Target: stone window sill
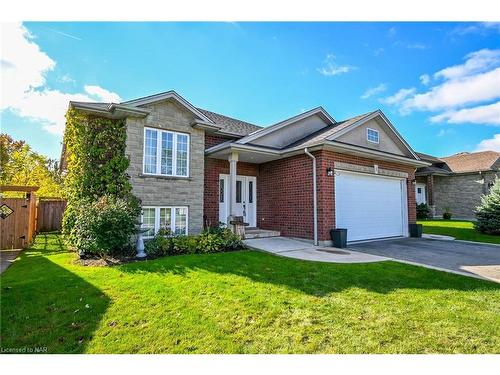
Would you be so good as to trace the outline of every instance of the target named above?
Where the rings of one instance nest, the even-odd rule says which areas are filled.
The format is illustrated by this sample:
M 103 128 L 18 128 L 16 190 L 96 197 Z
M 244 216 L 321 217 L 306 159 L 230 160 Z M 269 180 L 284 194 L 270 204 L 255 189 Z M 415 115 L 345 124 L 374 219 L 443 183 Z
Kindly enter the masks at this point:
M 157 175 L 151 174 L 145 174 L 142 173 L 138 174 L 138 177 L 143 178 L 154 178 L 160 180 L 183 180 L 190 181 L 193 179 L 190 177 L 170 176 Z

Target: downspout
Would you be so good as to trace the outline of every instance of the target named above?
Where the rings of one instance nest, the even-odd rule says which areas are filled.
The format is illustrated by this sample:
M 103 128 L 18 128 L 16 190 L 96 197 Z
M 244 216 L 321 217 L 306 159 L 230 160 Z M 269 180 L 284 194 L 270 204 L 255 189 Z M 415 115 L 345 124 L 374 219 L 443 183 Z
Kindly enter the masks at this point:
M 306 147 L 304 150 L 305 154 L 311 158 L 313 162 L 313 214 L 314 236 L 314 245 L 318 247 L 318 236 L 317 213 L 317 189 L 316 166 L 316 157 L 311 154 Z

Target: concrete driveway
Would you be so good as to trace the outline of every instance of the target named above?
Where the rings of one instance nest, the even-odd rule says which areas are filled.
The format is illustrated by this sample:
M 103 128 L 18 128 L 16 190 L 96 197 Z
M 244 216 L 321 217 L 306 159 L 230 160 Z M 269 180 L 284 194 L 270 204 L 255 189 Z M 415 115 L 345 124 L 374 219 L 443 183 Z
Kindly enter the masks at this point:
M 259 238 L 244 240 L 245 245 L 256 250 L 268 252 L 277 255 L 296 259 L 312 261 L 336 263 L 363 263 L 376 262 L 388 260 L 388 258 L 382 256 L 372 255 L 362 252 L 351 251 L 348 249 L 337 249 L 330 247 L 325 247 L 315 246 L 306 242 L 283 237 L 271 237 L 269 238 Z
M 357 252 L 363 252 L 369 254 L 392 258 L 398 261 L 426 266 L 430 268 L 434 268 L 470 276 L 478 277 L 495 281 L 500 283 L 500 246 L 477 243 L 471 243 L 459 241 L 450 241 L 426 239 L 406 238 L 398 239 L 369 242 L 349 245 L 348 248 Z

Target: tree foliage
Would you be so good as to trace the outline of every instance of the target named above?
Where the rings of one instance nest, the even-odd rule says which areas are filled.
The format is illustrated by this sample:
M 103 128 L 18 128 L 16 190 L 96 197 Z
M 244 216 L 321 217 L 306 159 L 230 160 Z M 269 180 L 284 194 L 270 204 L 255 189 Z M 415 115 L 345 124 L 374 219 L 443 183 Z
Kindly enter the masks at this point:
M 489 194 L 485 195 L 481 198 L 481 204 L 476 209 L 476 216 L 477 218 L 476 227 L 480 232 L 484 233 L 500 235 L 500 179 L 496 178 L 494 184 L 490 190 Z
M 45 197 L 64 197 L 62 177 L 60 173 L 58 161 L 46 157 L 36 152 L 24 141 L 15 140 L 7 134 L 0 134 L 0 185 L 38 186 L 37 195 Z
M 87 115 L 71 108 L 66 115 L 66 127 L 64 139 L 66 148 L 67 172 L 65 179 L 65 185 L 68 197 L 68 204 L 83 199 L 97 200 L 100 196 L 109 195 L 119 197 L 124 197 L 131 192 L 131 186 L 128 180 L 129 176 L 125 173 L 130 162 L 125 154 L 126 128 L 124 119 L 116 120 Z
M 135 224 L 140 213 L 139 201 L 131 193 L 132 189 L 127 172 L 129 161 L 125 153 L 126 145 L 126 120 L 103 118 L 85 114 L 74 109 L 69 109 L 66 115 L 66 128 L 64 137 L 66 166 L 65 186 L 68 199 L 68 203 L 63 220 L 63 230 L 69 243 L 75 247 L 81 254 L 95 254 L 102 255 L 112 253 L 126 252 L 129 239 L 135 231 Z

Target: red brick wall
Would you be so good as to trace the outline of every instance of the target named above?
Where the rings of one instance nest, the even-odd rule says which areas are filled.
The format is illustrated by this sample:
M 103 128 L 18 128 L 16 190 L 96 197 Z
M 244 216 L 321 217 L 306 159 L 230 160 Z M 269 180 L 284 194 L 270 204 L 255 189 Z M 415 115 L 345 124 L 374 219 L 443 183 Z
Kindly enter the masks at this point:
M 219 222 L 219 174 L 229 174 L 229 162 L 225 160 L 209 158 L 205 158 L 204 195 L 204 220 L 205 226 L 216 226 Z M 259 176 L 259 165 L 250 163 L 238 162 L 237 169 L 239 175 L 254 176 Z M 259 178 L 257 178 L 257 196 L 259 193 Z
M 370 159 L 327 151 L 321 151 L 317 157 L 318 195 L 318 234 L 319 240 L 326 240 L 330 239 L 329 230 L 334 227 L 335 223 L 334 197 L 334 177 L 325 175 L 327 167 L 334 169 L 334 161 L 342 162 L 364 166 L 372 166 L 377 163 L 379 168 L 393 170 L 408 173 L 409 182 L 415 178 L 414 174 L 415 168 L 410 166 L 406 166 L 401 164 Z M 416 219 L 415 194 L 415 190 L 414 186 L 411 182 L 407 184 L 408 210 L 408 217 L 409 223 L 415 223 Z
M 283 236 L 303 238 L 313 238 L 313 209 L 312 180 L 311 159 L 305 155 L 299 155 L 290 158 L 278 160 L 260 165 L 260 172 L 257 181 L 258 192 L 257 209 L 257 224 L 259 228 L 279 230 Z
M 229 140 L 231 140 L 230 139 L 220 136 L 211 135 L 205 134 L 205 149 L 207 149 L 214 146 L 225 142 Z
M 239 162 L 237 167 L 239 175 L 257 176 L 257 227 L 264 229 L 279 230 L 283 236 L 313 239 L 312 159 L 303 154 L 259 165 Z M 380 168 L 394 170 L 408 173 L 410 182 L 414 177 L 414 168 L 395 163 L 379 161 L 326 151 L 313 152 L 317 159 L 318 197 L 318 234 L 319 240 L 326 240 L 330 239 L 329 230 L 335 226 L 334 193 L 334 177 L 325 175 L 327 167 L 334 168 L 335 161 L 367 166 L 378 164 Z M 217 225 L 219 218 L 218 202 L 219 174 L 229 174 L 229 161 L 206 158 L 205 163 L 205 183 L 204 214 L 209 225 Z M 414 187 L 411 183 L 407 185 L 409 222 L 414 223 L 416 219 Z

